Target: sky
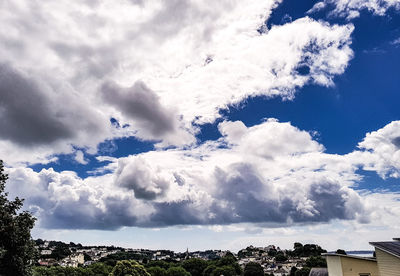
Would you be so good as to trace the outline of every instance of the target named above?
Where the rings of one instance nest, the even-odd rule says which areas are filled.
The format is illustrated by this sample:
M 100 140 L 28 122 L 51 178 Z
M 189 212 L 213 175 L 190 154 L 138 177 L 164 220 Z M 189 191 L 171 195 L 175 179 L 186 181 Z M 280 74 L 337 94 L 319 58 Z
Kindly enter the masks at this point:
M 32 233 L 34 238 L 79 242 L 88 245 L 115 245 L 134 248 L 170 249 L 175 251 L 217 249 L 237 251 L 249 245 L 262 246 L 273 244 L 289 249 L 295 242 L 316 243 L 329 250 L 373 249 L 367 242 L 387 240 L 400 235 L 400 77 L 400 0 L 329 0 L 317 1 L 273 0 L 124 0 L 50 1 L 2 0 L 0 7 L 0 157 L 5 163 L 9 178 L 6 188 L 11 198 L 17 196 L 24 198 L 24 207 L 38 219 Z

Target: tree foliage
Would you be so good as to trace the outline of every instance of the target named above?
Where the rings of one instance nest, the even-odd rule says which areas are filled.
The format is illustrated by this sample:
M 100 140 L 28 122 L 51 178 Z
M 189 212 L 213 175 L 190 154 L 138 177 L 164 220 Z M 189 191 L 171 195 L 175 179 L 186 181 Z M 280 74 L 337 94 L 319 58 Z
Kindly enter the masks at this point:
M 211 275 L 214 276 L 218 276 L 222 275 L 227 276 L 234 276 L 239 275 L 241 274 L 237 274 L 235 268 L 233 266 L 229 265 L 225 265 L 225 266 L 218 267 L 214 269 Z
M 46 268 L 48 267 L 35 267 L 33 272 L 33 276 L 108 276 L 112 270 L 112 267 L 100 262 L 99 263 L 95 263 L 86 267 L 76 267 L 78 268 L 57 266 Z
M 310 272 L 311 269 L 308 267 L 304 267 L 300 269 L 295 272 L 295 276 L 308 276 Z
M 183 268 L 179 266 L 175 267 L 171 267 L 167 270 L 166 275 L 169 276 L 188 276 L 192 275 Z
M 286 262 L 288 259 L 286 256 L 281 253 L 277 254 L 275 257 L 275 261 L 280 262 Z
M 311 268 L 316 267 L 327 267 L 327 264 L 326 259 L 320 256 L 312 256 L 306 260 L 306 266 Z
M 337 249 L 336 253 L 339 254 L 343 255 L 347 255 L 346 251 L 342 249 Z
M 32 274 L 32 265 L 38 253 L 35 248 L 30 232 L 34 225 L 35 219 L 28 211 L 19 211 L 23 206 L 23 200 L 17 197 L 13 200 L 8 200 L 8 194 L 5 190 L 5 185 L 8 175 L 4 173 L 4 168 L 3 163 L 0 159 L 0 275 L 19 275 L 23 276 Z
M 196 258 L 186 259 L 182 264 L 182 267 L 187 271 L 193 276 L 202 276 L 202 274 L 204 270 L 208 265 L 208 262 L 204 260 Z
M 167 272 L 167 270 L 158 266 L 154 266 L 152 267 L 146 268 L 147 272 L 151 274 L 153 276 L 166 276 Z
M 291 266 L 290 274 L 288 275 L 292 276 L 295 276 L 296 271 L 298 270 L 297 267 L 293 266 L 292 268 Z
M 110 274 L 110 276 L 151 276 L 145 269 L 142 265 L 133 260 L 124 260 L 122 261 L 118 261 L 117 263 Z
M 326 253 L 327 251 L 323 249 L 319 246 L 316 244 L 307 244 L 303 245 L 300 243 L 296 242 L 295 244 L 294 242 L 294 247 L 293 254 L 294 256 L 303 257 L 318 256 L 322 254 L 320 253 Z
M 251 262 L 250 262 L 245 266 L 244 271 L 244 276 L 264 276 L 264 272 L 263 269 L 259 263 Z
M 234 275 L 241 275 L 242 271 L 242 270 L 238 263 L 237 264 L 237 259 L 232 255 L 227 255 L 217 261 L 217 267 L 223 267 L 228 266 L 232 267 L 235 271 L 236 274 Z

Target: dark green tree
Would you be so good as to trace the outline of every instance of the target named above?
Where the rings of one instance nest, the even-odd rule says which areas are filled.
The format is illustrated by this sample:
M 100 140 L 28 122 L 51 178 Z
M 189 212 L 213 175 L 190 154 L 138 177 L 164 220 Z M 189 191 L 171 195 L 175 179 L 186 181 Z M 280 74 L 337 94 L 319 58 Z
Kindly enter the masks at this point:
M 272 257 L 276 256 L 278 252 L 276 249 L 272 248 L 270 248 L 268 252 L 268 255 Z
M 32 214 L 26 211 L 19 211 L 23 206 L 23 200 L 17 197 L 13 200 L 8 200 L 8 194 L 5 190 L 5 186 L 8 175 L 4 173 L 3 161 L 0 160 L 0 275 L 18 275 L 23 276 L 32 274 L 32 266 L 38 255 L 34 241 L 32 240 L 30 232 L 34 225 L 35 219 Z
M 295 274 L 295 276 L 308 276 L 310 272 L 311 269 L 308 267 L 305 267 L 301 268 L 302 269 L 296 271 Z
M 193 276 L 202 276 L 202 274 L 204 270 L 208 265 L 208 262 L 204 260 L 197 258 L 191 258 L 193 259 L 189 259 L 185 260 L 182 264 L 182 267 L 187 271 Z
M 286 256 L 281 253 L 277 254 L 275 257 L 275 261 L 280 262 L 284 262 L 288 260 L 288 258 Z
M 306 261 L 306 267 L 311 267 L 309 268 L 318 267 L 327 267 L 327 264 L 326 259 L 320 256 L 310 256 Z
M 214 276 L 218 276 L 222 275 L 227 276 L 234 276 L 239 275 L 241 274 L 237 274 L 235 268 L 230 265 L 225 265 L 227 266 L 218 267 L 215 269 L 214 270 L 211 275 Z
M 163 268 L 157 266 L 153 266 L 153 267 L 146 268 L 147 272 L 149 273 L 153 276 L 165 276 L 167 275 L 167 271 Z
M 146 269 L 152 267 L 159 267 L 164 269 L 167 270 L 171 267 L 171 263 L 161 260 L 153 260 L 151 261 L 150 261 L 145 265 Z
M 297 267 L 293 266 L 292 268 L 291 266 L 290 274 L 288 275 L 292 276 L 295 276 L 296 271 L 298 270 Z
M 190 273 L 188 272 L 183 268 L 179 266 L 175 267 L 171 267 L 167 270 L 166 275 L 169 276 L 190 276 Z
M 235 270 L 236 275 L 241 275 L 242 271 L 242 270 L 240 266 L 237 262 L 237 259 L 232 255 L 227 255 L 220 259 L 219 259 L 216 265 L 218 266 L 216 267 L 221 267 L 228 266 L 233 267 Z
M 213 272 L 217 267 L 215 264 L 210 264 L 212 265 L 207 266 L 204 270 L 202 275 L 205 276 L 211 276 Z
M 133 260 L 124 260 L 122 261 L 118 261 L 117 263 L 110 274 L 110 276 L 151 276 L 145 269 L 142 265 Z
M 244 276 L 264 276 L 264 272 L 263 269 L 260 264 L 254 262 L 250 262 L 245 266 L 244 271 Z
M 336 253 L 339 254 L 343 255 L 347 255 L 348 254 L 344 251 L 346 250 L 341 249 L 337 249 Z

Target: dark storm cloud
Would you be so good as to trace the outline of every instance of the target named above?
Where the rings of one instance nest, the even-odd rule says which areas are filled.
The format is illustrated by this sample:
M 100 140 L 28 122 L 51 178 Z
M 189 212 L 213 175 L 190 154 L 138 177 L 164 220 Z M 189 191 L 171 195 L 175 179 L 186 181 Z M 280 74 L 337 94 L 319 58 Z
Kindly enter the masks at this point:
M 0 138 L 11 141 L 18 144 L 26 146 L 51 143 L 60 139 L 70 138 L 74 136 L 74 132 L 64 121 L 66 114 L 53 111 L 54 106 L 46 96 L 36 82 L 24 76 L 6 64 L 0 64 Z
M 131 88 L 122 88 L 112 82 L 108 82 L 103 85 L 101 89 L 102 97 L 107 104 L 111 105 L 138 124 L 144 132 L 148 132 L 156 138 L 163 135 L 174 132 L 176 129 L 176 121 L 174 113 L 162 106 L 157 95 L 142 82 L 138 80 Z

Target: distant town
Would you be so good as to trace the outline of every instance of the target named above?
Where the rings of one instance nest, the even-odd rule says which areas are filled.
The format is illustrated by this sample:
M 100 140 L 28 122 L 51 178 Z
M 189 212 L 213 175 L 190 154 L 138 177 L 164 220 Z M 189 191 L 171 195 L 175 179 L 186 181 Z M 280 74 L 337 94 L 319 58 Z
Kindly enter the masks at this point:
M 234 259 L 237 265 L 243 270 L 248 263 L 257 263 L 263 268 L 264 274 L 277 276 L 290 275 L 296 271 L 300 271 L 304 268 L 308 272 L 308 267 L 319 266 L 326 266 L 326 262 L 321 256 L 322 253 L 328 252 L 315 244 L 308 244 L 294 243 L 294 250 L 281 250 L 278 246 L 272 245 L 261 247 L 249 246 L 235 253 L 229 251 L 217 250 L 176 252 L 168 250 L 135 249 L 110 246 L 82 246 L 81 244 L 69 243 L 70 244 L 57 241 L 46 241 L 39 239 L 35 240 L 36 246 L 40 253 L 38 265 L 49 267 L 53 266 L 70 267 L 81 267 L 89 266 L 95 263 L 101 263 L 112 266 L 119 260 L 134 260 L 148 267 L 152 265 L 164 267 L 169 265 L 164 264 L 177 264 L 186 260 L 195 259 L 205 261 L 217 261 L 227 257 Z
M 39 257 L 34 270 L 34 275 L 38 276 L 49 275 L 117 275 L 109 273 L 119 266 L 139 268 L 140 274 L 117 274 L 121 275 L 176 276 L 228 276 L 233 275 L 256 276 L 260 275 L 275 276 L 341 276 L 346 275 L 353 276 L 385 276 L 400 275 L 400 239 L 395 238 L 391 241 L 383 242 L 370 242 L 370 246 L 375 247 L 374 251 L 345 251 L 339 248 L 334 252 L 328 252 L 316 244 L 303 244 L 295 242 L 292 250 L 282 249 L 274 245 L 262 247 L 249 246 L 240 250 L 236 253 L 222 250 L 187 251 L 178 253 L 170 250 L 158 250 L 126 248 L 111 246 L 85 246 L 71 242 L 49 241 L 39 239 L 34 241 Z

